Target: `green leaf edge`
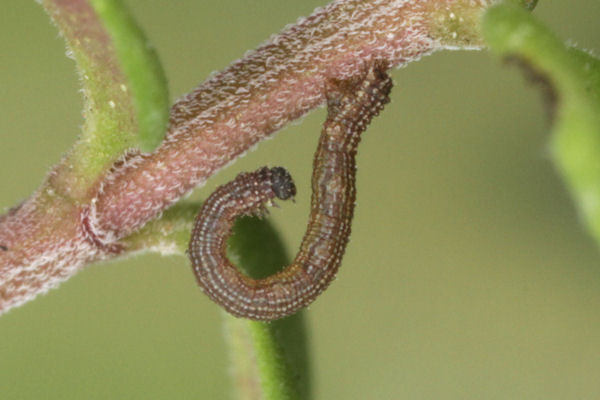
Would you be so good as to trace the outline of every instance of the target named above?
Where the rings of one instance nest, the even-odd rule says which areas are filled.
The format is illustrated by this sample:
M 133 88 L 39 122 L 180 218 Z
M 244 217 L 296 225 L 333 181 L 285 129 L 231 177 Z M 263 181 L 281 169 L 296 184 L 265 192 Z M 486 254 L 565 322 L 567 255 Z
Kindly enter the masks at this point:
M 93 7 L 103 22 L 105 27 L 112 39 L 118 55 L 119 60 L 132 89 L 138 124 L 138 135 L 140 149 L 144 152 L 151 152 L 158 146 L 164 137 L 169 115 L 169 102 L 168 85 L 162 66 L 154 49 L 126 8 L 120 0 L 90 0 Z
M 522 8 L 507 4 L 500 4 L 489 9 L 483 17 L 483 32 L 485 40 L 493 51 L 503 57 L 516 57 L 534 70 L 538 78 L 542 78 L 550 84 L 556 98 L 556 107 L 553 111 L 553 122 L 551 149 L 553 158 L 579 208 L 581 215 L 596 241 L 600 244 L 600 60 L 588 53 L 564 44 L 551 30 Z

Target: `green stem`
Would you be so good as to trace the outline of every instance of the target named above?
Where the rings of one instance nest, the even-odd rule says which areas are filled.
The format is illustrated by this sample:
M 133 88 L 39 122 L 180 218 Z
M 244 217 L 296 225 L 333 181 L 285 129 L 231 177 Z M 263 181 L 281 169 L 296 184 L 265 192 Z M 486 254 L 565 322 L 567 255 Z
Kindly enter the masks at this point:
M 519 60 L 528 76 L 533 77 L 535 82 L 542 83 L 546 94 L 553 123 L 552 151 L 554 159 L 574 198 L 583 218 L 594 237 L 600 244 L 600 60 L 588 53 L 564 44 L 552 31 L 531 15 L 518 7 L 507 5 L 500 5 L 490 9 L 484 17 L 483 33 L 492 50 L 506 58 Z
M 282 400 L 309 399 L 311 392 L 307 338 L 304 314 L 300 312 L 295 315 L 269 323 L 258 322 L 235 318 L 229 314 L 224 314 L 224 329 L 231 360 L 235 391 L 239 399 L 250 400 Z M 268 276 L 289 262 L 283 244 L 274 228 L 266 221 L 253 218 L 243 218 L 237 222 L 230 243 L 230 256 L 246 273 L 256 278 Z M 143 229 L 121 241 L 129 253 L 139 251 L 155 251 L 165 254 L 185 254 L 188 244 L 194 218 L 200 207 L 200 204 L 180 203 L 163 213 L 162 217 L 147 224 Z
M 290 317 L 268 323 L 243 320 L 225 314 L 225 326 L 229 343 L 232 350 L 231 356 L 239 399 L 291 400 L 296 399 L 306 399 L 310 397 L 310 383 L 307 339 L 303 311 Z M 289 260 L 285 253 L 284 246 L 274 228 L 266 221 L 253 218 L 245 218 L 238 221 L 234 229 L 234 234 L 230 242 L 230 257 L 251 276 L 257 278 L 268 276 L 288 264 Z M 247 367 L 254 364 L 254 369 Z
M 100 18 L 113 41 L 120 63 L 133 93 L 133 100 L 135 107 L 138 126 L 137 140 L 141 151 L 151 152 L 163 139 L 167 125 L 169 102 L 167 81 L 158 57 L 152 46 L 148 41 L 139 27 L 120 0 L 89 0 Z
M 310 388 L 306 352 L 300 349 L 306 349 L 303 325 L 303 313 L 285 319 L 269 323 L 250 321 L 236 318 L 228 314 L 224 314 L 224 326 L 228 345 L 230 349 L 230 358 L 233 370 L 233 378 L 237 398 L 241 400 L 258 400 L 309 399 Z
M 84 112 L 85 120 L 81 136 L 70 152 L 56 168 L 50 179 L 53 189 L 66 197 L 82 201 L 89 200 L 90 188 L 95 186 L 99 177 L 122 155 L 133 148 L 140 148 L 147 151 L 153 149 L 163 137 L 167 123 L 169 99 L 166 79 L 157 56 L 141 31 L 120 0 L 41 0 L 42 4 L 65 39 L 69 51 L 76 63 L 84 93 Z

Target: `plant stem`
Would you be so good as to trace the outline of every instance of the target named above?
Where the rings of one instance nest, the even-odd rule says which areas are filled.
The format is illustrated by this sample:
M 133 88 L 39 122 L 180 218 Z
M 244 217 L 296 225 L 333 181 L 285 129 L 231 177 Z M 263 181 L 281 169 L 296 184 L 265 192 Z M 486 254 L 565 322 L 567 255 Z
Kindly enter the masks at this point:
M 328 80 L 352 77 L 368 63 L 379 60 L 391 66 L 401 66 L 440 49 L 473 49 L 482 46 L 478 23 L 481 13 L 499 0 L 337 0 L 275 36 L 268 42 L 207 81 L 176 103 L 171 110 L 169 131 L 163 143 L 150 155 L 130 149 L 138 145 L 139 121 L 135 122 L 137 103 L 131 98 L 115 101 L 112 96 L 133 93 L 122 78 L 132 68 L 124 68 L 111 75 L 119 65 L 119 45 L 110 44 L 111 36 L 140 32 L 135 29 L 111 29 L 108 34 L 87 0 L 43 0 L 74 53 L 85 83 L 85 71 L 97 71 L 95 84 L 84 84 L 88 99 L 84 136 L 52 171 L 40 189 L 22 205 L 0 218 L 0 313 L 31 299 L 68 278 L 86 264 L 123 255 L 128 248 L 120 241 L 135 232 L 221 168 L 288 123 L 323 103 Z M 93 0 L 95 5 L 120 4 L 118 0 Z M 52 209 L 45 208 L 41 195 L 53 198 Z M 73 236 L 56 235 L 54 228 L 58 226 Z M 115 14 L 114 24 L 131 21 Z M 106 111 L 101 119 L 94 113 L 96 109 Z M 531 5 L 532 0 L 513 0 Z M 132 41 L 145 47 L 145 40 Z M 147 72 L 160 70 L 149 65 Z
M 289 400 L 310 398 L 309 352 L 304 314 L 300 312 L 295 315 L 268 323 L 239 319 L 227 314 L 224 315 L 226 337 L 229 344 L 236 390 L 240 399 Z M 247 273 L 254 278 L 268 276 L 289 263 L 289 257 L 286 256 L 284 246 L 277 233 L 268 222 L 254 218 L 244 218 L 239 220 L 234 229 L 234 234 L 230 241 L 230 257 Z
M 167 138 L 153 154 L 135 156 L 112 174 L 101 189 L 97 200 L 95 230 L 109 241 L 126 236 L 233 160 L 288 123 L 323 103 L 327 84 L 332 79 L 344 79 L 358 75 L 365 65 L 380 60 L 391 66 L 400 66 L 440 49 L 478 48 L 482 45 L 479 33 L 479 16 L 492 2 L 485 0 L 430 0 L 416 1 L 394 0 L 347 0 L 334 2 L 285 30 L 257 49 L 214 76 L 177 102 L 172 108 Z
M 301 312 L 289 317 L 268 323 L 239 319 L 224 313 L 223 318 L 225 336 L 231 360 L 233 385 L 238 399 L 255 400 L 309 399 L 311 393 L 309 359 L 309 352 L 304 314 Z M 283 244 L 274 228 L 267 221 L 254 218 L 244 218 L 235 223 L 235 232 L 230 241 L 230 257 L 250 275 L 256 277 L 262 277 L 270 275 L 289 262 Z M 130 252 L 152 249 L 161 253 L 185 255 L 195 214 L 201 207 L 196 203 L 185 203 L 177 205 L 166 212 L 160 219 L 151 222 L 142 229 L 122 242 Z

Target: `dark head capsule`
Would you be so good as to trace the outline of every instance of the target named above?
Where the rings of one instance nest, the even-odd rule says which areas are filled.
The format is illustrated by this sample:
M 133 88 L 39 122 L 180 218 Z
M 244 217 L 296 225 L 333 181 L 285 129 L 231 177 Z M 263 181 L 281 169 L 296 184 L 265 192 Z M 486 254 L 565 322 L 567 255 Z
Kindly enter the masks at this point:
M 289 172 L 285 168 L 281 167 L 275 167 L 270 170 L 272 177 L 272 189 L 275 194 L 279 199 L 286 200 L 295 196 L 296 194 L 296 188 L 292 178 Z

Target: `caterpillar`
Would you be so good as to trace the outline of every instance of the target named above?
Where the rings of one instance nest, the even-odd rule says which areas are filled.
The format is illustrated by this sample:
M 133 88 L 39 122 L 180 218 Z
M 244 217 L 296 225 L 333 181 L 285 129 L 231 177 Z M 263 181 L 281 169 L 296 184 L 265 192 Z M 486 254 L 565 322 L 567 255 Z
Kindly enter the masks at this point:
M 292 263 L 279 272 L 263 279 L 253 279 L 240 272 L 226 257 L 227 241 L 236 218 L 241 215 L 262 214 L 267 203 L 276 198 L 284 200 L 296 195 L 296 187 L 289 173 L 282 167 L 269 168 L 264 167 L 253 172 L 240 174 L 232 181 L 218 188 L 203 204 L 193 227 L 188 252 L 198 284 L 211 299 L 235 316 L 264 321 L 275 320 L 292 314 L 316 299 L 333 281 L 340 265 L 350 234 L 356 194 L 355 182 L 356 170 L 355 158 L 360 137 L 373 117 L 377 115 L 389 101 L 392 80 L 386 73 L 387 65 L 377 62 L 370 66 L 361 77 L 345 80 L 331 80 L 327 89 L 327 118 L 323 126 L 313 164 L 311 209 L 307 229 L 297 254 Z

